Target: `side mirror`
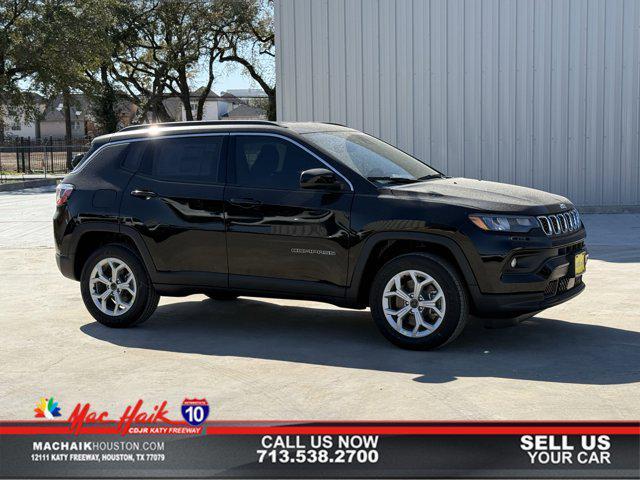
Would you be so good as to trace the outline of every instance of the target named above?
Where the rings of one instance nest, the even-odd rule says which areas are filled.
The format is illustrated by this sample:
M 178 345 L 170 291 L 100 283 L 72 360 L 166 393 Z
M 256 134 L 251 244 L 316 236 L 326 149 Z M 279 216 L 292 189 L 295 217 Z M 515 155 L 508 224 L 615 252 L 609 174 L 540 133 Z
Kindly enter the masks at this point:
M 80 163 L 84 156 L 84 154 L 79 154 L 74 156 L 71 162 L 72 168 L 74 168 Z
M 338 191 L 342 189 L 342 183 L 337 178 L 334 172 L 324 168 L 316 168 L 307 170 L 301 172 L 300 179 L 300 187 L 304 189 L 330 190 L 334 191 Z

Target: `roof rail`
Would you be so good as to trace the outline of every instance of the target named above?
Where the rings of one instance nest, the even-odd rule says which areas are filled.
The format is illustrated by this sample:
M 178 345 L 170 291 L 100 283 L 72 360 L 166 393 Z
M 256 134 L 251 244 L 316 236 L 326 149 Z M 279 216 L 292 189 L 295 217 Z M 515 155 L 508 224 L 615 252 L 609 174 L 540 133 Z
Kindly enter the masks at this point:
M 130 125 L 119 130 L 119 132 L 145 129 L 153 126 L 162 127 L 184 126 L 215 125 L 263 125 L 283 127 L 285 126 L 273 121 L 261 120 L 216 120 L 214 121 L 190 121 L 168 122 L 148 124 Z

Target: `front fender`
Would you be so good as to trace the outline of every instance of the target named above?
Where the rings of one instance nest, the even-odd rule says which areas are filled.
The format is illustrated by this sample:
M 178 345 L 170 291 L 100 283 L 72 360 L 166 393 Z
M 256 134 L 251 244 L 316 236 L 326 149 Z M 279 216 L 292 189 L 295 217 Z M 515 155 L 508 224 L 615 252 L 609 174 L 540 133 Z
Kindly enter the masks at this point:
M 367 238 L 362 246 L 351 275 L 351 281 L 347 289 L 347 299 L 353 302 L 357 303 L 358 297 L 366 266 L 374 249 L 382 242 L 398 240 L 407 240 L 419 242 L 435 244 L 447 249 L 456 261 L 458 266 L 464 277 L 466 284 L 470 287 L 477 287 L 477 280 L 467 258 L 462 249 L 456 241 L 442 235 L 428 233 L 414 232 L 381 232 L 373 234 Z

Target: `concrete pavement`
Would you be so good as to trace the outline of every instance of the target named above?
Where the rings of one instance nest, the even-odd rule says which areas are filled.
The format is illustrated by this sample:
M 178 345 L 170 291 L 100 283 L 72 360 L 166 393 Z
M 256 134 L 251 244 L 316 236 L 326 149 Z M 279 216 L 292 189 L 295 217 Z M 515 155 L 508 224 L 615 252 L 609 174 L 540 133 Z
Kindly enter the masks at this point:
M 126 406 L 140 398 L 150 403 L 168 400 L 171 415 L 179 419 L 179 405 L 185 397 L 206 397 L 211 406 L 211 419 L 422 419 L 426 420 L 577 419 L 640 419 L 640 279 L 640 215 L 586 215 L 591 255 L 585 280 L 587 292 L 570 302 L 548 310 L 516 327 L 490 330 L 473 321 L 457 341 L 437 352 L 409 352 L 398 349 L 381 338 L 366 311 L 352 311 L 314 302 L 248 298 L 232 302 L 216 302 L 198 294 L 185 298 L 163 298 L 156 313 L 144 325 L 128 330 L 112 330 L 95 323 L 83 306 L 77 283 L 63 278 L 56 269 L 51 235 L 52 189 L 0 194 L 0 322 L 3 344 L 0 354 L 0 399 L 3 419 L 30 419 L 39 396 L 55 396 L 65 418 L 77 402 L 86 402 L 119 415 Z

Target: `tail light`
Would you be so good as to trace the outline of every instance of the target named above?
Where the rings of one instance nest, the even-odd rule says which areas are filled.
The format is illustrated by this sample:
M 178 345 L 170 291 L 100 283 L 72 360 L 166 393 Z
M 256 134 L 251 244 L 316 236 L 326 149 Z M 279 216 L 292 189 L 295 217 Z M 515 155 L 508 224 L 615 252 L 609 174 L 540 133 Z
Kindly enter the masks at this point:
M 60 183 L 56 188 L 56 205 L 59 206 L 65 205 L 73 192 L 74 188 L 73 184 L 64 183 Z

